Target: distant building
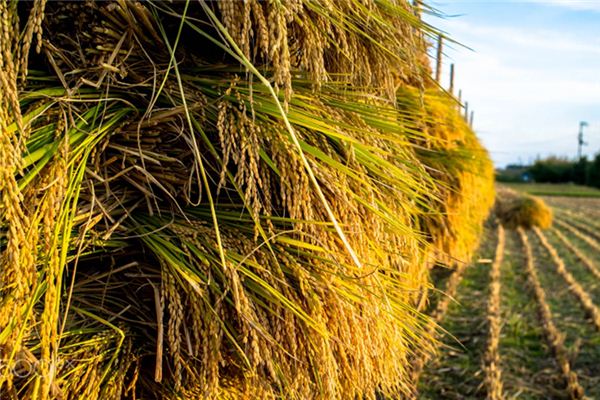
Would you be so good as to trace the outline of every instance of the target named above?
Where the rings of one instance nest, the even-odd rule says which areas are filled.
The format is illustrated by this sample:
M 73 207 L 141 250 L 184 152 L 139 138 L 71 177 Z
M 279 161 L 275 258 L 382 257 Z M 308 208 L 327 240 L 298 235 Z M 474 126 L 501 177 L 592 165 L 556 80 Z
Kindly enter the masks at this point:
M 518 164 L 508 164 L 505 168 L 496 170 L 496 180 L 503 182 L 532 182 L 533 178 L 529 170 L 530 166 L 525 166 Z

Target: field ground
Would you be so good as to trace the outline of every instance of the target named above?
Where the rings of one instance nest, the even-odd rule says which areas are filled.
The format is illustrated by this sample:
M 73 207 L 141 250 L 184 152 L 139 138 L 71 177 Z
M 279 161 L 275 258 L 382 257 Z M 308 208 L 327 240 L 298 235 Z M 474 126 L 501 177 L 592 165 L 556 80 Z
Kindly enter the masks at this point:
M 552 197 L 543 198 L 554 209 L 555 221 L 552 228 L 544 231 L 521 231 L 507 230 L 503 233 L 492 223 L 488 224 L 476 261 L 465 270 L 457 292 L 442 323 L 446 330 L 438 356 L 427 364 L 419 385 L 420 399 L 483 399 L 490 393 L 490 380 L 497 380 L 503 387 L 503 399 L 560 399 L 577 398 L 600 399 L 600 308 L 600 236 L 600 208 L 600 198 Z M 499 261 L 499 310 L 500 331 L 497 349 L 499 365 L 492 365 L 488 355 L 493 330 L 489 328 L 494 317 L 489 307 L 492 291 L 491 261 L 502 246 L 504 257 Z M 501 372 L 500 377 L 491 373 L 497 366 Z M 506 237 L 500 244 L 500 234 Z
M 552 184 L 530 183 L 502 183 L 501 185 L 508 187 L 515 190 L 538 196 L 554 196 L 577 197 L 600 197 L 600 189 L 586 186 L 571 184 Z

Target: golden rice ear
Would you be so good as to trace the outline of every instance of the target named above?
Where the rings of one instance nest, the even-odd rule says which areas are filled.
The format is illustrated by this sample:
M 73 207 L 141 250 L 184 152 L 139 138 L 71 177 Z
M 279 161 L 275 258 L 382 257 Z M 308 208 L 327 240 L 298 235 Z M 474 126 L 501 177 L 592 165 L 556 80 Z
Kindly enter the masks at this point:
M 224 26 L 247 58 L 252 59 L 258 64 L 268 60 L 274 70 L 275 86 L 284 88 L 286 100 L 292 93 L 292 73 L 298 69 L 307 71 L 316 87 L 329 80 L 340 78 L 357 86 L 373 88 L 377 93 L 393 100 L 398 84 L 416 84 L 422 87 L 428 80 L 429 65 L 426 36 L 434 32 L 417 17 L 413 4 L 408 1 L 395 2 L 387 0 L 376 6 L 360 4 L 350 1 L 327 0 L 316 2 L 301 1 L 273 2 L 251 0 L 242 2 L 232 1 L 217 1 L 217 8 Z

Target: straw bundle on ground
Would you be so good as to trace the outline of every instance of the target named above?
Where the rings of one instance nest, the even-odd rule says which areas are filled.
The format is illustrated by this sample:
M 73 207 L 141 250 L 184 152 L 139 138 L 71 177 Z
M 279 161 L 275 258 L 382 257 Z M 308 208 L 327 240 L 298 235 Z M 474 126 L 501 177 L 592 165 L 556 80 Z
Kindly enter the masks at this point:
M 429 351 L 433 342 L 426 317 L 416 310 L 428 285 L 427 268 L 433 256 L 463 254 L 472 249 L 454 213 L 468 212 L 466 220 L 474 228 L 482 223 L 492 192 L 488 175 L 461 165 L 462 160 L 478 160 L 487 172 L 491 164 L 470 130 L 461 125 L 458 139 L 442 137 L 435 129 L 439 117 L 415 101 L 417 92 L 411 86 L 426 88 L 425 37 L 430 31 L 406 1 L 297 1 L 283 2 L 30 2 L 0 1 L 2 36 L 0 58 L 0 244 L 1 258 L 0 351 L 7 366 L 0 377 L 0 397 L 25 399 L 214 398 L 358 398 L 409 393 L 408 358 Z M 414 105 L 401 105 L 408 90 Z M 476 205 L 471 189 L 485 199 Z M 456 108 L 448 106 L 444 112 L 457 117 Z M 438 166 L 436 154 L 449 160 Z
M 551 209 L 547 206 L 543 200 L 537 197 L 522 194 L 507 188 L 500 188 L 497 195 L 495 207 L 495 212 L 501 223 L 507 227 L 514 229 L 521 227 L 528 229 L 535 227 L 546 229 L 551 226 L 553 217 Z

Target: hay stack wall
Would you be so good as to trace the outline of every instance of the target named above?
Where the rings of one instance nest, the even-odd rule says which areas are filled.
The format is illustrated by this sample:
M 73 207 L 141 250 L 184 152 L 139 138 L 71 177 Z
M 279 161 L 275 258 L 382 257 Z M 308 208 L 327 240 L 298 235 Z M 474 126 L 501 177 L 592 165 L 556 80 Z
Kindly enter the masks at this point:
M 416 152 L 420 160 L 436 183 L 436 191 L 431 193 L 428 204 L 434 204 L 439 213 L 427 214 L 421 218 L 421 227 L 433 244 L 436 251 L 434 259 L 451 267 L 457 263 L 468 262 L 482 232 L 482 221 L 486 219 L 494 202 L 494 171 L 487 150 L 481 145 L 472 129 L 461 115 L 461 108 L 456 99 L 434 88 L 421 93 L 414 88 L 405 88 L 398 93 L 398 102 L 401 109 L 413 110 L 421 108 L 421 113 L 417 128 L 427 134 L 424 140 L 417 142 L 418 146 Z
M 409 358 L 430 350 L 432 344 L 427 317 L 418 312 L 429 284 L 428 269 L 432 259 L 466 259 L 476 244 L 477 233 L 493 197 L 491 163 L 472 132 L 461 122 L 455 102 L 429 86 L 429 66 L 425 64 L 426 36 L 433 33 L 407 1 L 172 2 L 0 2 L 2 36 L 0 62 L 0 281 L 0 351 L 11 367 L 26 362 L 32 367 L 26 377 L 5 367 L 0 378 L 0 396 L 29 399 L 214 398 L 371 398 L 409 394 Z

